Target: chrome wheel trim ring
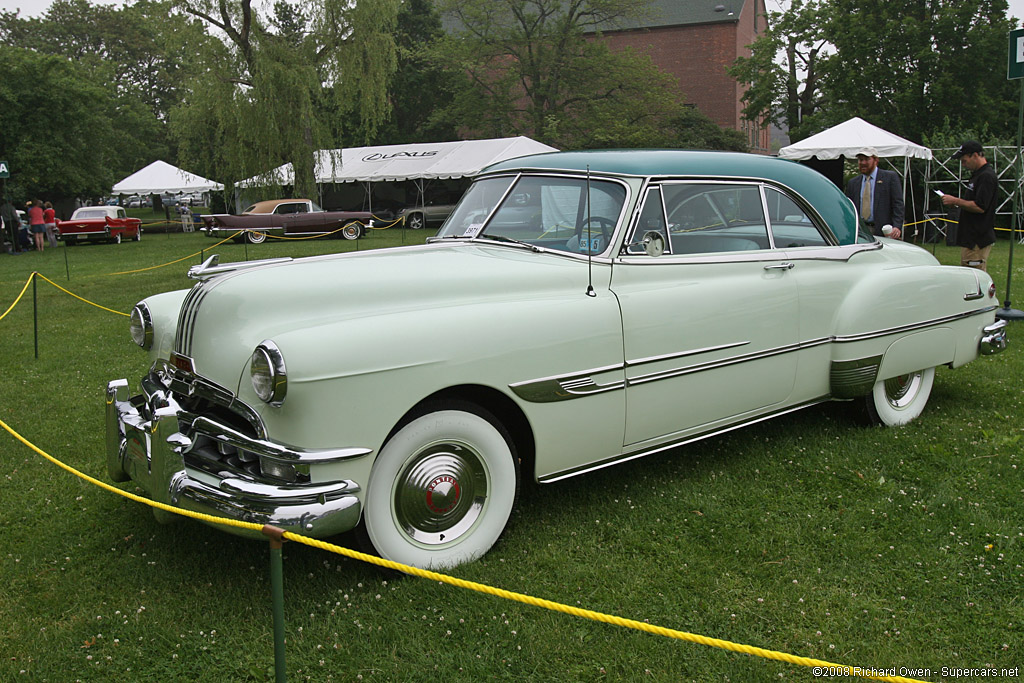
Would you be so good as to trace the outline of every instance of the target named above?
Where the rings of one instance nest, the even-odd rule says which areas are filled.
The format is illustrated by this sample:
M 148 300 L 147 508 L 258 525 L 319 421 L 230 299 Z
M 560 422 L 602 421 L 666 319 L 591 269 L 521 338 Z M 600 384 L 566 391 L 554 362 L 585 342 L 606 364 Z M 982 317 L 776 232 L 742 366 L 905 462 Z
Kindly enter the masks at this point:
M 884 381 L 885 397 L 888 404 L 894 408 L 900 409 L 904 408 L 913 402 L 920 390 L 922 383 L 922 373 L 919 371 L 895 377 Z
M 409 459 L 395 483 L 392 500 L 394 519 L 399 529 L 414 543 L 430 546 L 454 543 L 472 529 L 481 516 L 488 493 L 487 473 L 482 460 L 476 451 L 468 444 L 445 441 L 427 446 Z

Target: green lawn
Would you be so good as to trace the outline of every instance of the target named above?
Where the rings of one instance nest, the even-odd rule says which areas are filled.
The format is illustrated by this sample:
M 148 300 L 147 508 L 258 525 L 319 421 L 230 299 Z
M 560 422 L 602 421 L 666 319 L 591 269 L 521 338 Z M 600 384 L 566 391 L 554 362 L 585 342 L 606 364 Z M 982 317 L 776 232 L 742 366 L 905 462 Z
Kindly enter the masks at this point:
M 1008 351 L 953 371 L 940 367 L 930 404 L 921 420 L 898 430 L 866 427 L 855 403 L 830 403 L 683 448 L 547 486 L 526 486 L 505 538 L 483 560 L 453 571 L 458 577 L 614 615 L 768 649 L 862 667 L 929 668 L 939 681 L 942 667 L 1014 667 L 1023 664 L 1024 515 L 1021 448 L 1024 420 L 1020 386 L 1024 363 L 1015 322 Z M 162 527 L 145 507 L 73 478 L 0 431 L 4 474 L 0 479 L 0 623 L 4 623 L 0 681 L 267 681 L 274 678 L 268 546 L 189 521 Z M 706 681 L 815 680 L 810 669 L 600 624 L 423 580 L 384 574 L 369 566 L 297 544 L 285 545 L 288 680 L 335 681 L 621 680 Z M 95 308 L 38 282 L 39 358 L 34 360 L 32 290 L 0 324 L 0 417 L 45 451 L 105 481 L 103 393 L 107 380 L 127 376 L 135 388 L 147 361 L 127 335 L 127 318 Z M 126 313 L 143 296 L 190 285 L 183 273 L 200 255 L 168 267 L 115 276 L 108 273 L 146 268 L 210 249 L 214 239 L 179 233 L 143 236 L 142 242 L 63 248 L 0 258 L 0 314 L 12 303 L 33 269 L 90 301 Z M 357 243 L 334 240 L 220 246 L 221 262 L 420 243 L 428 232 L 375 231 Z M 1009 243 L 999 242 L 991 260 L 1002 301 Z M 944 263 L 958 262 L 958 251 L 940 245 L 936 254 Z M 1015 291 L 1024 291 L 1024 271 L 1015 268 Z

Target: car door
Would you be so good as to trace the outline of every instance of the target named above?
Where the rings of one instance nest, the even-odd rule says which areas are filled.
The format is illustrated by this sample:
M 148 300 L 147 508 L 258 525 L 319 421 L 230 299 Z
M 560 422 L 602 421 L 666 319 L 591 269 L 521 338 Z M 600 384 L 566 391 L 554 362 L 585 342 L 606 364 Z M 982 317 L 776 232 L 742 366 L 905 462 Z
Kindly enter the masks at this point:
M 649 187 L 622 254 L 613 267 L 612 288 L 618 299 L 622 315 L 627 393 L 625 445 L 627 451 L 679 440 L 784 408 L 794 386 L 798 345 L 798 306 L 796 285 L 784 253 L 772 249 L 764 214 L 764 198 L 759 183 L 701 182 L 664 182 Z M 643 235 L 651 231 L 660 233 L 666 248 L 662 255 L 647 255 L 642 244 Z
M 283 214 L 281 219 L 285 235 L 306 235 L 319 234 L 325 232 L 324 225 L 324 212 L 310 212 L 310 205 L 306 202 L 295 202 L 280 205 L 275 209 L 275 213 Z

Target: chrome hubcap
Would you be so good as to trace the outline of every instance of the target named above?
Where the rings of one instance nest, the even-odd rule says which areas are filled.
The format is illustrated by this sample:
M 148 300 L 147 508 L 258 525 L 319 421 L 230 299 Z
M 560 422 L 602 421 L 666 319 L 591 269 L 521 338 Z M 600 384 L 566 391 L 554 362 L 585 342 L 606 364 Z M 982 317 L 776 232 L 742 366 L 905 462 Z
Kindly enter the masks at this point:
M 429 446 L 418 453 L 409 461 L 397 481 L 394 496 L 395 518 L 400 528 L 413 540 L 426 545 L 438 545 L 453 542 L 471 529 L 480 516 L 487 494 L 487 482 L 485 470 L 477 453 L 466 444 L 443 442 Z
M 922 376 L 920 372 L 916 372 L 895 377 L 884 381 L 885 393 L 887 402 L 894 408 L 903 408 L 910 404 L 916 396 L 921 385 L 922 380 Z

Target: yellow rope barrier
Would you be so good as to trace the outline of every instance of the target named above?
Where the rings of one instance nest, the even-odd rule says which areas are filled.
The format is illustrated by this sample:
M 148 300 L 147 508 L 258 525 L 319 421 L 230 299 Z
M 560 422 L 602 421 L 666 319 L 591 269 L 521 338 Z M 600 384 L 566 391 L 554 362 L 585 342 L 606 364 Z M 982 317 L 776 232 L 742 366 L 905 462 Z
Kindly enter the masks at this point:
M 106 275 L 114 275 L 131 274 L 153 270 L 161 268 L 193 258 L 209 250 L 204 249 L 200 251 L 170 262 L 154 266 L 139 269 L 109 273 Z M 242 231 L 238 231 L 232 235 L 216 243 L 210 247 L 212 249 L 233 239 L 239 235 Z
M 63 292 L 83 302 L 106 311 L 127 317 L 131 315 L 108 308 L 90 301 L 60 286 L 40 273 L 36 272 L 29 278 L 36 276 L 42 279 Z
M 255 232 L 260 232 L 268 237 L 272 239 L 298 241 L 322 238 L 331 236 L 351 225 L 357 224 L 368 230 L 385 230 L 391 228 L 400 223 L 404 223 L 404 218 L 400 218 L 385 226 L 378 227 L 368 225 L 358 220 L 351 221 L 339 228 L 333 231 L 309 236 L 299 237 L 292 237 L 281 235 L 275 235 L 268 232 L 253 230 Z
M 290 532 L 284 532 L 281 536 L 292 541 L 361 561 L 453 586 L 577 617 L 730 651 L 803 666 L 827 669 L 835 674 L 896 683 L 927 683 L 916 679 L 872 673 L 879 669 L 847 666 L 709 637 L 597 612 L 457 578 L 391 561 Z M 23 444 L 42 457 L 68 472 L 105 490 L 152 507 L 202 521 L 256 531 L 265 531 L 264 525 L 212 516 L 171 506 L 122 490 L 98 480 L 62 462 L 33 444 L 0 419 L 0 426 Z
M 20 442 L 39 455 L 67 472 L 103 489 L 134 501 L 145 504 L 158 509 L 203 521 L 257 531 L 262 529 L 263 525 L 213 516 L 186 510 L 155 501 L 123 490 L 96 479 L 62 462 L 44 451 L 29 441 L 0 418 L 0 426 Z
M 24 295 L 28 287 L 31 283 L 35 273 L 33 272 L 29 277 L 18 296 L 15 300 L 5 312 L 0 316 L 0 321 L 9 314 L 20 301 Z

